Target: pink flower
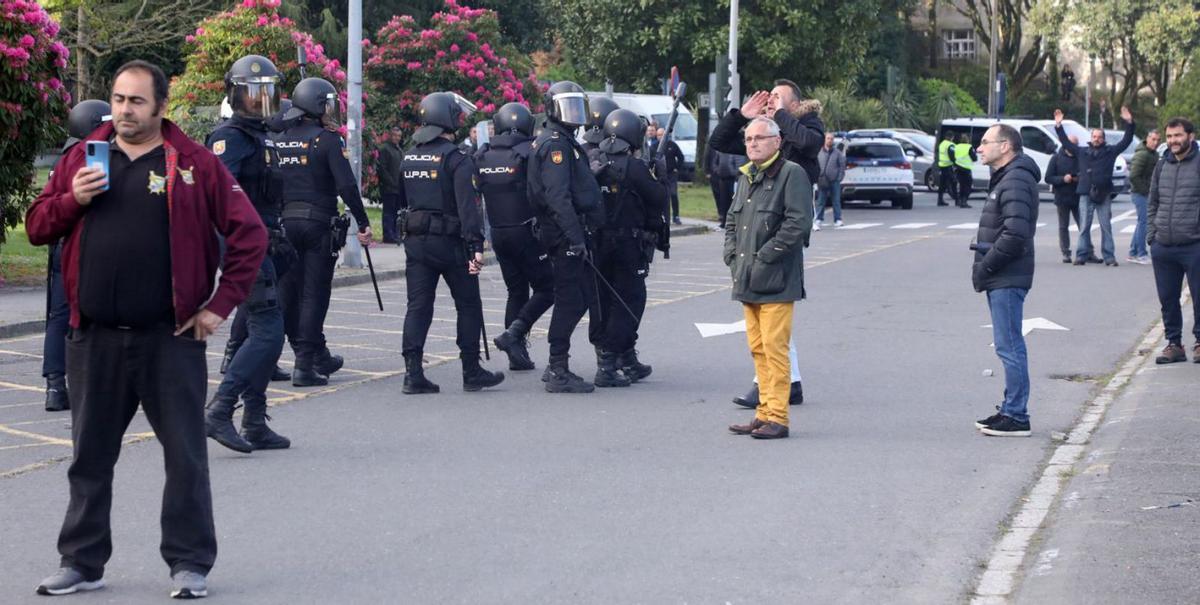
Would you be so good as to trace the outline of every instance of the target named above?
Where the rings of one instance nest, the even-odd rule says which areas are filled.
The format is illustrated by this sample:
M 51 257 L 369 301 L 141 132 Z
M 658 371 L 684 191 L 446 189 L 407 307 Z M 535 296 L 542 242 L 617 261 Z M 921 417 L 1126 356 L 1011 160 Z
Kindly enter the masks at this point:
M 195 36 L 199 37 L 203 36 L 207 33 L 206 32 L 204 28 L 197 28 L 195 31 Z M 247 1 L 251 1 L 253 0 L 249 0 Z
M 503 91 L 503 97 L 507 102 L 511 102 L 515 100 L 516 96 L 510 89 L 506 88 Z
M 29 34 L 25 34 L 20 38 L 19 44 L 23 47 L 28 48 L 32 48 L 36 42 L 34 38 Z
M 440 59 L 446 56 L 446 55 L 445 51 L 439 50 L 434 54 L 436 58 Z
M 194 35 L 190 35 L 185 36 L 185 42 L 190 43 L 194 43 L 196 39 Z
M 257 25 L 261 27 L 266 26 L 269 22 L 269 18 L 265 15 L 259 15 L 257 21 Z
M 244 0 L 241 5 L 245 8 L 253 8 L 255 5 L 255 0 Z
M 453 53 L 457 53 L 460 51 L 460 47 L 455 43 L 450 46 L 450 51 Z
M 465 35 L 468 40 L 473 42 L 478 40 L 478 35 L 473 32 L 469 32 Z
M 422 63 L 417 61 L 409 61 L 406 66 L 409 70 L 417 70 L 422 67 Z
M 347 76 L 345 71 L 341 70 L 337 70 L 334 76 L 337 81 L 345 81 Z

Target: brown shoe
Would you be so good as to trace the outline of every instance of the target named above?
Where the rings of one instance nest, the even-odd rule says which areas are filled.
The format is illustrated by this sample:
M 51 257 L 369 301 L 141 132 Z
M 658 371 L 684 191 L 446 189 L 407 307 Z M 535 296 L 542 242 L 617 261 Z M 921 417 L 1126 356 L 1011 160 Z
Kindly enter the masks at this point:
M 1181 344 L 1177 343 L 1169 343 L 1163 350 L 1162 354 L 1155 359 L 1156 364 L 1166 364 L 1186 361 L 1186 354 Z M 1198 345 L 1197 349 L 1200 349 L 1200 345 Z
M 739 435 L 746 435 L 750 434 L 757 429 L 764 426 L 769 423 L 760 420 L 755 416 L 749 424 L 735 424 L 728 427 L 731 433 Z
M 751 436 L 757 439 L 772 439 L 787 438 L 789 434 L 789 430 L 787 426 L 777 423 L 769 422 L 751 432 Z
M 1200 364 L 1200 342 L 1197 342 L 1193 348 L 1193 363 Z

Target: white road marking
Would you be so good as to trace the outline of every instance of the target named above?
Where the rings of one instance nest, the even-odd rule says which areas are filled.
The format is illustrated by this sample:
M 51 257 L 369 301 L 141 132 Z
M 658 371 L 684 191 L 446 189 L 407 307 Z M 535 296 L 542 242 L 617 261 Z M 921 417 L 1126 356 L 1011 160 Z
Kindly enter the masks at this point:
M 866 229 L 883 225 L 883 223 L 854 223 L 835 229 L 838 230 L 857 230 Z
M 746 323 L 744 319 L 736 322 L 726 324 L 722 323 L 694 323 L 702 338 L 708 338 L 723 335 L 737 333 L 746 331 Z
M 937 223 L 905 223 L 903 224 L 894 225 L 889 228 L 893 229 L 919 229 L 937 225 Z
M 1041 317 L 1036 318 L 1023 319 L 1022 324 L 1022 336 L 1025 336 L 1037 329 L 1057 331 L 1067 331 L 1071 330 L 1054 322 Z M 980 326 L 984 328 L 993 328 L 992 324 Z
M 1131 234 L 1135 232 L 1137 227 L 1136 225 L 1129 225 L 1122 229 L 1121 229 L 1120 233 L 1125 234 Z
M 978 228 L 978 223 L 961 223 L 959 224 L 951 225 L 946 228 L 950 229 L 973 230 Z

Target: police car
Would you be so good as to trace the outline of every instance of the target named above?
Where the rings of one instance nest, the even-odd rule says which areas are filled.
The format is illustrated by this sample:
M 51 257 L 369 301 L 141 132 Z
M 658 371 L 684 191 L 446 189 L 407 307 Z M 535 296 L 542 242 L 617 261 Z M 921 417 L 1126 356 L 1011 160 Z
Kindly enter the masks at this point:
M 865 200 L 880 204 L 884 200 L 889 200 L 893 208 L 912 209 L 914 180 L 911 161 L 901 144 L 887 131 L 856 131 L 840 134 L 841 144 L 846 157 L 846 170 L 842 185 L 842 200 Z

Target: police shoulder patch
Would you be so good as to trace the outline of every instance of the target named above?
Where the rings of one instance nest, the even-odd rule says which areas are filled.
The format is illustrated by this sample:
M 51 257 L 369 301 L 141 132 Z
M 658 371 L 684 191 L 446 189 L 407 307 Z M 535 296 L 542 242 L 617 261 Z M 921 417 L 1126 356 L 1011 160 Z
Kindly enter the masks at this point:
M 562 151 L 551 151 L 551 159 L 554 164 L 562 164 L 563 160 L 563 155 Z
M 212 146 L 212 152 L 216 155 L 221 155 L 225 152 L 226 148 L 226 140 L 220 140 L 214 142 Z

